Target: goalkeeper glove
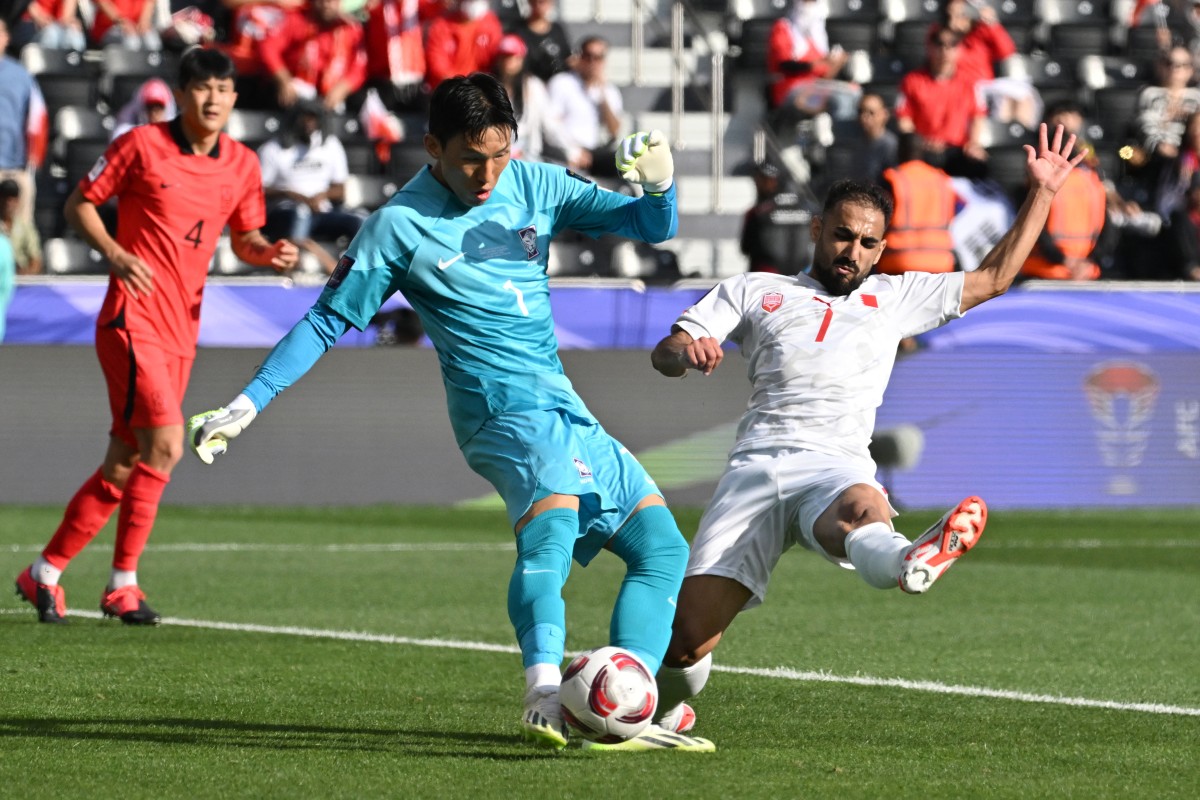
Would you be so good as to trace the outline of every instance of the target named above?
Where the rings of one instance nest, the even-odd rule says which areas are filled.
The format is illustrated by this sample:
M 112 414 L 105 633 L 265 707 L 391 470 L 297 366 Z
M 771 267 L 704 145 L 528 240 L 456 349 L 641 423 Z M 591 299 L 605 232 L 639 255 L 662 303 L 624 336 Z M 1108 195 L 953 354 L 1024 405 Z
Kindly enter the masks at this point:
M 215 456 L 223 454 L 228 451 L 228 440 L 236 437 L 250 424 L 258 414 L 252 402 L 245 395 L 239 394 L 228 406 L 192 416 L 187 422 L 186 433 L 188 444 L 204 464 L 212 464 Z
M 669 189 L 673 181 L 673 158 L 665 136 L 661 131 L 655 130 L 648 133 L 639 131 L 624 138 L 617 149 L 615 159 L 617 171 L 627 181 L 641 185 L 646 192 L 653 194 L 661 194 Z

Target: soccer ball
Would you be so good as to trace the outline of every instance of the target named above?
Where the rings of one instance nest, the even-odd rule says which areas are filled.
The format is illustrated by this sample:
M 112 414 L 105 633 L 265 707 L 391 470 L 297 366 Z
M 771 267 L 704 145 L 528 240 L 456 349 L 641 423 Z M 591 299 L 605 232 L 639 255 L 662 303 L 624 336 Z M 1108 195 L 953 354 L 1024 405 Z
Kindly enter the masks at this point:
M 559 695 L 563 716 L 569 727 L 587 740 L 608 744 L 622 742 L 639 734 L 649 725 L 657 707 L 658 693 L 655 679 L 641 659 L 623 648 L 608 646 L 586 652 L 576 657 L 565 669 Z

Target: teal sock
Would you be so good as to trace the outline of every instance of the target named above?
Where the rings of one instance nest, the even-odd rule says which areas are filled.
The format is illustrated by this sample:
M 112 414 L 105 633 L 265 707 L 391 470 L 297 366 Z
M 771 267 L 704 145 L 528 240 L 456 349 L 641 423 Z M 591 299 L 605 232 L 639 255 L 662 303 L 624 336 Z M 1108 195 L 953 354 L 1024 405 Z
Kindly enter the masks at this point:
M 628 649 L 645 661 L 652 674 L 657 672 L 670 640 L 676 600 L 688 558 L 689 548 L 668 508 L 657 504 L 643 508 L 629 519 L 609 544 L 610 549 L 626 563 L 627 571 L 617 598 L 610 624 L 610 644 Z
M 517 557 L 508 592 L 508 610 L 522 654 L 524 668 L 543 663 L 561 666 L 565 647 L 565 606 L 562 596 L 562 589 L 570 570 L 572 548 L 578 534 L 578 513 L 570 509 L 552 509 L 536 516 L 516 535 Z

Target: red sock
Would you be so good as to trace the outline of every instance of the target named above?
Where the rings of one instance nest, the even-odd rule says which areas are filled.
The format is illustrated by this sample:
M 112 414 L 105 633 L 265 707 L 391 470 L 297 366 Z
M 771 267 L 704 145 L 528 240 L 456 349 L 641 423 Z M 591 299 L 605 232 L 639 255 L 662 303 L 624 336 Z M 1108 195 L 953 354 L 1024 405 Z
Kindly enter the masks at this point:
M 99 468 L 80 488 L 67 505 L 62 522 L 41 555 L 57 569 L 63 570 L 74 556 L 81 552 L 105 525 L 122 499 L 122 491 L 104 478 Z
M 133 469 L 127 482 L 121 502 L 112 569 L 127 571 L 136 571 L 139 558 L 151 533 L 162 495 L 170 479 L 170 475 L 139 462 Z

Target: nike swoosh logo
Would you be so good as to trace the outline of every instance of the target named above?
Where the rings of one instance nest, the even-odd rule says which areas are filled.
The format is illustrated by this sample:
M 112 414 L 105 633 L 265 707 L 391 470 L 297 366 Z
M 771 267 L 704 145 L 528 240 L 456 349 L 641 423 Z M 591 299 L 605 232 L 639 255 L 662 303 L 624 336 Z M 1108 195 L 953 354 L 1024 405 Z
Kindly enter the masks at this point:
M 522 573 L 524 575 L 528 575 L 554 572 L 556 570 L 548 569 L 544 569 L 534 570 L 524 569 Z
M 446 261 L 439 258 L 437 264 L 438 270 L 444 270 L 465 256 L 465 253 L 461 252 L 458 255 Z
M 676 602 L 674 597 L 668 597 L 668 602 L 672 607 L 676 607 Z

